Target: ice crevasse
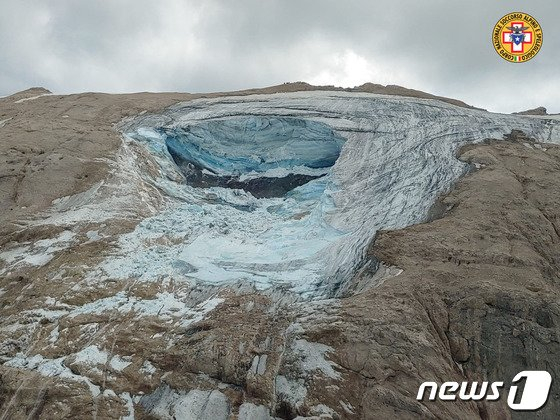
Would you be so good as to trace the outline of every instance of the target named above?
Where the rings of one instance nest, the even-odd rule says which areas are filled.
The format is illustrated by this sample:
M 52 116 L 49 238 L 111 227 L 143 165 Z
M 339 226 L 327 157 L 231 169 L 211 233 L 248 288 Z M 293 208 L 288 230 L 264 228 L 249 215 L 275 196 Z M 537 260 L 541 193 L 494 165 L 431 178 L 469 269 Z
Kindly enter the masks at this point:
M 236 284 L 259 289 L 283 288 L 306 298 L 335 296 L 345 289 L 345 284 L 364 263 L 367 248 L 377 230 L 400 228 L 423 221 L 437 196 L 448 189 L 468 168 L 454 156 L 459 146 L 492 138 L 501 138 L 515 128 L 540 141 L 555 142 L 560 138 L 558 122 L 553 119 L 497 114 L 454 106 L 441 101 L 346 92 L 300 92 L 295 93 L 202 99 L 177 104 L 158 114 L 144 114 L 123 122 L 120 127 L 126 142 L 142 146 L 157 163 L 159 175 L 146 178 L 169 198 L 164 208 L 141 221 L 134 231 L 120 237 L 120 252 L 101 263 L 100 268 L 106 277 L 132 277 L 148 280 L 170 277 L 196 283 L 217 285 Z M 163 245 L 148 245 L 148 238 L 171 238 Z

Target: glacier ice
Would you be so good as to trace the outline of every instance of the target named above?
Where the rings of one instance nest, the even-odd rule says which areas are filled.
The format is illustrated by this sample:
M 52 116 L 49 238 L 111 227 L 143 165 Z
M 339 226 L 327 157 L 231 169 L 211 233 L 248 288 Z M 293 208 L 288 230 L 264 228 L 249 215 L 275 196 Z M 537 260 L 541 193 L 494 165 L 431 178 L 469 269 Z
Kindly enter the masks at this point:
M 297 187 L 326 174 L 338 158 L 344 141 L 326 124 L 294 118 L 275 118 L 250 116 L 204 122 L 182 128 L 160 130 L 168 151 L 190 185 L 201 187 L 218 186 L 235 189 L 242 189 L 259 198 L 281 196 Z
M 230 185 L 202 187 L 187 180 L 180 182 L 163 179 L 157 184 L 176 200 L 162 212 L 141 222 L 135 232 L 125 239 L 126 246 L 134 245 L 135 250 L 120 258 L 112 258 L 103 265 L 104 271 L 116 276 L 146 278 L 173 276 L 216 284 L 241 281 L 263 290 L 273 284 L 283 284 L 290 288 L 305 279 L 317 282 L 318 263 L 310 258 L 344 233 L 326 224 L 323 216 L 334 208 L 329 192 L 337 187 L 331 182 L 330 169 L 339 156 L 344 140 L 324 123 L 288 118 L 243 117 L 213 124 L 209 127 L 152 129 L 142 128 L 126 133 L 130 140 L 145 144 L 171 179 L 176 179 L 180 164 L 187 160 L 217 177 L 236 177 L 241 182 L 247 179 L 263 181 L 263 188 L 275 187 L 275 180 L 285 181 L 292 174 L 308 174 L 307 182 L 286 189 L 283 194 L 258 198 L 251 192 Z M 155 239 L 164 234 L 175 243 L 146 248 L 141 244 L 149 238 Z M 308 289 L 304 281 L 298 290 L 303 293 Z M 197 133 L 194 139 L 189 138 L 192 131 Z M 231 141 L 236 147 L 226 147 Z
M 328 125 L 310 120 L 282 117 L 268 117 L 249 116 L 206 121 L 175 129 L 163 129 L 166 135 L 166 143 L 168 147 L 191 161 L 197 162 L 217 174 L 226 174 L 245 173 L 253 171 L 260 172 L 280 167 L 285 168 L 297 167 L 324 168 L 332 166 L 338 157 L 344 140 L 335 134 Z
M 453 106 L 440 101 L 346 92 L 299 92 L 282 94 L 200 99 L 175 105 L 158 114 L 144 114 L 123 122 L 120 127 L 127 144 L 140 144 L 159 165 L 159 176 L 143 175 L 146 182 L 156 186 L 168 200 L 164 208 L 141 221 L 134 231 L 120 237 L 121 252 L 106 259 L 99 267 L 106 276 L 149 280 L 171 278 L 197 283 L 218 285 L 238 283 L 264 290 L 272 286 L 289 289 L 305 297 L 331 296 L 344 291 L 345 283 L 363 263 L 367 247 L 378 230 L 400 228 L 423 221 L 436 197 L 450 187 L 468 168 L 454 156 L 460 145 L 500 137 L 516 128 L 541 141 L 555 142 L 559 137 L 559 123 L 551 119 L 496 114 Z M 278 182 L 286 184 L 273 194 L 257 194 L 247 182 L 265 180 L 258 188 L 265 188 Z M 212 182 L 200 183 L 190 170 Z

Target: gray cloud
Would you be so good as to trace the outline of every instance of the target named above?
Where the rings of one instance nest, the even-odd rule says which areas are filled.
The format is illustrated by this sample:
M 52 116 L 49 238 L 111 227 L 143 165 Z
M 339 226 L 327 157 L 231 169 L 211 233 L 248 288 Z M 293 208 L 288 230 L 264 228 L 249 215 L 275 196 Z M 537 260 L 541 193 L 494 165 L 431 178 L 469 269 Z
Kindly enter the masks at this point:
M 459 99 L 491 110 L 507 112 L 543 105 L 553 112 L 560 112 L 560 53 L 560 36 L 555 33 L 560 4 L 546 0 L 534 0 L 529 4 L 516 0 L 506 2 L 427 0 L 419 1 L 405 0 L 314 1 L 258 0 L 221 1 L 147 0 L 114 0 L 107 2 L 72 0 L 47 1 L 3 0 L 0 19 L 0 94 L 6 94 L 32 86 L 44 86 L 58 93 L 89 91 L 125 92 L 140 91 L 217 91 L 264 86 L 290 81 L 302 80 L 317 84 L 353 86 L 369 81 L 386 84 L 397 84 Z M 543 50 L 529 63 L 513 64 L 505 62 L 494 52 L 490 38 L 493 25 L 503 14 L 520 9 L 538 18 L 544 30 Z

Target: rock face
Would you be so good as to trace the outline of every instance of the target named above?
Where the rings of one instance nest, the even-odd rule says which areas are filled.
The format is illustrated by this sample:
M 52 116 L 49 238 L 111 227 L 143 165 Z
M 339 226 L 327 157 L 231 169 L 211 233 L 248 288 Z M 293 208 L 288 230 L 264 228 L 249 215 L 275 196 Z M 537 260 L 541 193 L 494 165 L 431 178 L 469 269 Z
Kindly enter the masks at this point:
M 422 381 L 505 381 L 505 394 L 515 374 L 523 370 L 548 370 L 555 379 L 560 372 L 558 344 L 559 202 L 560 135 L 556 119 L 497 115 L 435 100 L 339 91 L 313 91 L 272 94 L 266 90 L 203 98 L 177 94 L 43 96 L 43 91 L 0 99 L 4 211 L 0 255 L 0 410 L 3 418 L 181 418 L 222 419 L 315 418 L 526 418 L 527 414 L 510 411 L 503 396 L 499 401 L 418 401 L 415 396 Z M 549 402 L 537 415 L 552 419 L 560 409 L 559 391 L 554 381 Z M 276 195 L 256 197 L 245 186 L 257 181 L 261 190 L 282 184 Z M 193 185 L 189 170 L 217 180 L 218 185 Z M 308 176 L 288 188 L 284 178 Z
M 366 413 L 376 413 L 373 417 L 414 416 L 457 418 L 472 417 L 493 418 L 508 417 L 527 418 L 528 414 L 509 412 L 503 399 L 501 403 L 455 404 L 439 403 L 419 405 L 413 398 L 421 380 L 455 377 L 457 381 L 509 380 L 526 368 L 547 370 L 557 378 L 559 344 L 558 267 L 560 252 L 558 231 L 559 215 L 555 202 L 559 199 L 556 173 L 560 156 L 558 147 L 492 141 L 485 144 L 463 148 L 459 158 L 482 167 L 458 183 L 453 191 L 442 198 L 443 207 L 448 209 L 439 219 L 402 230 L 380 233 L 370 249 L 372 257 L 403 269 L 403 273 L 354 299 L 346 300 L 347 319 L 360 318 L 359 327 L 340 326 L 346 338 L 341 363 L 361 375 L 364 385 L 361 401 Z M 549 402 L 540 415 L 544 418 L 553 418 L 559 409 L 559 388 L 554 384 Z M 369 338 L 353 340 L 356 335 Z
M 230 93 L 233 95 L 244 94 L 242 95 L 259 94 L 271 94 L 292 92 L 315 91 L 346 92 L 360 92 L 384 95 L 396 96 L 427 99 L 433 99 L 461 107 L 476 109 L 474 107 L 456 99 L 433 95 L 425 92 L 396 85 L 384 85 L 372 83 L 365 83 L 362 85 L 351 88 L 344 88 L 332 86 L 316 86 L 303 82 L 288 82 L 283 84 L 266 88 L 254 89 Z
M 547 109 L 544 107 L 536 107 L 538 108 L 531 109 L 524 111 L 516 113 L 514 114 L 523 115 L 530 115 L 543 116 L 548 115 L 547 113 Z

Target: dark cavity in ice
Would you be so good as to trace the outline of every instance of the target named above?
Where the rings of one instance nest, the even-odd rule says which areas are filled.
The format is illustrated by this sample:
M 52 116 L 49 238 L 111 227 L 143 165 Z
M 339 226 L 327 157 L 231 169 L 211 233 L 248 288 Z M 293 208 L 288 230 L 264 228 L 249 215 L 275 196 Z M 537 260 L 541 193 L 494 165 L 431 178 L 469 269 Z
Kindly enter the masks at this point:
M 167 148 L 172 158 L 184 175 L 189 185 L 202 188 L 221 187 L 244 190 L 259 198 L 268 197 L 281 197 L 293 189 L 325 175 L 338 159 L 344 140 L 325 124 L 318 122 L 289 117 L 269 117 L 249 116 L 207 121 L 185 127 L 159 130 L 164 134 Z

